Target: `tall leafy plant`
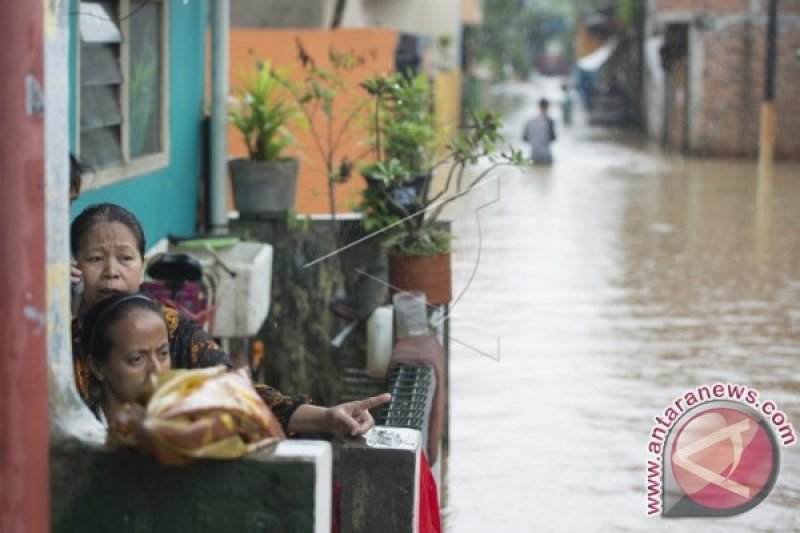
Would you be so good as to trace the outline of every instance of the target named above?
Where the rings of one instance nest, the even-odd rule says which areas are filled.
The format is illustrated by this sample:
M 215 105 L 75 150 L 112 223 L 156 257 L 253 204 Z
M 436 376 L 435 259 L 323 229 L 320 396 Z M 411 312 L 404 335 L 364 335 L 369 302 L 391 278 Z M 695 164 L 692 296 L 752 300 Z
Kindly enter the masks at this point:
M 370 128 L 373 135 L 376 161 L 383 164 L 395 159 L 411 175 L 428 173 L 431 169 L 437 133 L 433 101 L 433 87 L 428 75 L 421 73 L 416 75 L 395 73 L 395 74 L 373 76 L 360 84 L 374 100 L 374 106 Z
M 233 101 L 229 111 L 230 121 L 241 133 L 251 159 L 259 161 L 274 161 L 284 157 L 284 150 L 296 140 L 287 126 L 294 122 L 300 124 L 304 123 L 304 119 L 290 91 L 291 85 L 286 68 L 272 68 L 271 61 L 257 62 L 257 68 L 252 72 L 241 73 L 242 87 L 233 92 Z

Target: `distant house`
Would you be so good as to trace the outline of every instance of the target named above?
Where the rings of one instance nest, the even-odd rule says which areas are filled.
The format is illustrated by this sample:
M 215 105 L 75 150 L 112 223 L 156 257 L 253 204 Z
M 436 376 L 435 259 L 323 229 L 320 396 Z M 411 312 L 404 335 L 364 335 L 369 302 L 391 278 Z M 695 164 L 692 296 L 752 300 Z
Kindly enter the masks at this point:
M 695 8 L 696 3 L 678 0 L 657 0 L 648 3 L 645 38 L 647 119 L 649 133 L 669 148 L 697 155 L 754 156 L 758 151 L 760 105 L 764 92 L 764 75 L 767 1 L 710 0 Z M 777 132 L 775 149 L 777 157 L 800 158 L 800 99 L 797 94 L 800 83 L 800 63 L 796 56 L 800 46 L 800 2 L 778 1 L 776 85 Z
M 604 10 L 581 18 L 576 25 L 575 46 L 576 54 L 575 71 L 576 87 L 584 107 L 588 112 L 589 123 L 595 125 L 638 125 L 641 121 L 640 111 L 638 103 L 641 92 L 640 84 L 641 56 L 638 46 L 638 34 L 632 29 L 626 29 L 612 11 Z
M 169 233 L 190 234 L 194 232 L 201 179 L 204 106 L 205 52 L 208 0 L 118 0 L 110 1 L 70 0 L 69 85 L 69 148 L 94 169 L 84 176 L 84 192 L 72 208 L 73 216 L 88 204 L 100 201 L 116 202 L 135 212 L 143 223 L 149 245 Z

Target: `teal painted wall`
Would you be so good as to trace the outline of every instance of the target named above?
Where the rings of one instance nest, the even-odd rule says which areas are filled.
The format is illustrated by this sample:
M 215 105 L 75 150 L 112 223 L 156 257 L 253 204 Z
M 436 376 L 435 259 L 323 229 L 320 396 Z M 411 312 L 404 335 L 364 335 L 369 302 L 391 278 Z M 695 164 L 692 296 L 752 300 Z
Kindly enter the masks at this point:
M 101 202 L 114 202 L 130 210 L 143 222 L 148 248 L 167 234 L 192 235 L 195 231 L 202 152 L 201 124 L 203 116 L 205 72 L 205 40 L 207 23 L 207 0 L 174 1 L 164 0 L 169 7 L 169 113 L 170 161 L 169 166 L 158 171 L 99 188 L 86 190 L 70 208 L 73 219 L 86 205 Z M 77 94 L 76 87 L 77 15 L 72 15 L 70 23 L 71 38 L 70 49 L 70 146 L 75 147 Z M 78 2 L 73 0 L 71 13 L 78 13 Z

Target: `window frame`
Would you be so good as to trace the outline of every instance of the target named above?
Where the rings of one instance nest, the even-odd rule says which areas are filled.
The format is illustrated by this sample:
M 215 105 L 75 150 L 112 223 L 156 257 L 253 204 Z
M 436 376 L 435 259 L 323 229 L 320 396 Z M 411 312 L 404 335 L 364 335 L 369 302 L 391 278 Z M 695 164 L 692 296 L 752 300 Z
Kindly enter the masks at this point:
M 160 67 L 161 87 L 160 113 L 161 117 L 161 151 L 131 159 L 129 137 L 130 133 L 129 88 L 130 79 L 129 62 L 130 17 L 124 16 L 130 13 L 130 0 L 112 0 L 123 18 L 118 24 L 121 36 L 119 64 L 122 75 L 122 81 L 120 85 L 120 113 L 121 117 L 120 136 L 122 162 L 118 165 L 100 169 L 94 169 L 85 174 L 84 185 L 86 190 L 94 189 L 123 181 L 166 168 L 170 163 L 170 132 L 169 51 L 169 0 L 144 0 L 148 3 L 161 4 L 161 63 Z M 75 151 L 80 157 L 81 151 L 81 55 L 82 41 L 80 33 L 80 16 L 78 18 L 76 49 L 75 103 Z M 78 0 L 78 9 L 80 9 L 80 0 Z

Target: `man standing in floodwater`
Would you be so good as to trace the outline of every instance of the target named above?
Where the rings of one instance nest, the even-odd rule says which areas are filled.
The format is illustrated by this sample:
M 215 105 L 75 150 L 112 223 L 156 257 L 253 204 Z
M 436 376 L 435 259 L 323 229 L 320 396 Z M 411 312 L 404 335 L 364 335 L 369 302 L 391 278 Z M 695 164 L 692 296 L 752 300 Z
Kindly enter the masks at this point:
M 550 148 L 550 143 L 556 140 L 555 129 L 553 120 L 548 115 L 549 102 L 545 97 L 539 100 L 539 106 L 540 112 L 538 116 L 528 121 L 525 125 L 523 132 L 523 140 L 531 144 L 531 159 L 535 164 L 548 165 L 552 164 L 553 160 Z

